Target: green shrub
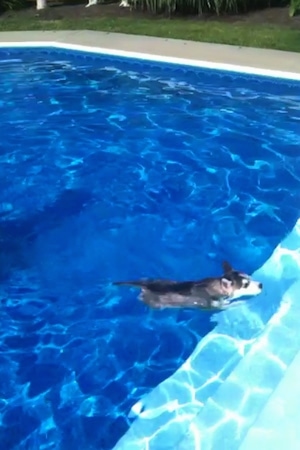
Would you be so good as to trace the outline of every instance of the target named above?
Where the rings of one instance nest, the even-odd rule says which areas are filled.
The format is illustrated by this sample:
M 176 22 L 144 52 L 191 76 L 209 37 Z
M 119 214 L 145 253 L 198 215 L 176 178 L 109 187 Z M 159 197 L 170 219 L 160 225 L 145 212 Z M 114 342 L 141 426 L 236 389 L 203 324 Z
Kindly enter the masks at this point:
M 16 10 L 21 8 L 26 6 L 25 5 L 27 4 L 26 0 L 0 0 L 0 11 L 12 10 Z
M 300 0 L 291 0 L 289 11 L 290 18 L 298 14 L 300 14 Z
M 173 14 L 174 12 L 187 15 L 217 14 L 215 15 L 244 13 L 253 10 L 261 9 L 270 7 L 285 6 L 289 5 L 289 0 L 133 0 L 133 9 L 139 9 L 146 10 L 156 14 L 165 13 Z

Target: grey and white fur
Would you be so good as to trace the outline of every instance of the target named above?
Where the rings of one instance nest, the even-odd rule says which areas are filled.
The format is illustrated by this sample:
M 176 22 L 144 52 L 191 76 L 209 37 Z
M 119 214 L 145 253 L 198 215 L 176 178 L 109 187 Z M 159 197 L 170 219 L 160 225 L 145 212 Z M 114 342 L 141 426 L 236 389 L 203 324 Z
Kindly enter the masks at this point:
M 120 281 L 112 283 L 117 286 L 126 285 L 142 289 L 138 298 L 151 308 L 159 309 L 166 308 L 196 308 L 208 310 L 221 310 L 228 307 L 233 300 L 246 296 L 255 296 L 261 293 L 263 288 L 262 283 L 255 281 L 248 275 L 232 268 L 228 262 L 223 261 L 223 275 L 220 277 L 215 277 L 207 278 L 196 281 L 178 281 L 159 279 L 144 279 L 133 281 Z

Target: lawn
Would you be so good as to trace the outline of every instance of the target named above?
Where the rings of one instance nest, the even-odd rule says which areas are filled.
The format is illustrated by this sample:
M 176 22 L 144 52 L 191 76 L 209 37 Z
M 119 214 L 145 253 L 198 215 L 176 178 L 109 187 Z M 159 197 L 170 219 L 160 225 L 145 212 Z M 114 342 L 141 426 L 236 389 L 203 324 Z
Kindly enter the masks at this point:
M 136 14 L 118 7 L 115 3 L 108 8 L 103 8 L 104 4 L 89 8 L 77 4 L 73 5 L 53 7 L 39 13 L 33 8 L 15 12 L 8 12 L 0 17 L 0 31 L 29 30 L 77 30 L 84 29 L 100 31 L 125 33 L 160 37 L 245 46 L 300 52 L 300 22 L 298 17 L 292 19 L 288 17 L 288 11 L 284 8 L 276 8 L 276 11 L 267 10 L 251 15 L 226 18 L 211 18 L 203 20 L 198 18 L 180 19 L 159 18 L 143 14 Z

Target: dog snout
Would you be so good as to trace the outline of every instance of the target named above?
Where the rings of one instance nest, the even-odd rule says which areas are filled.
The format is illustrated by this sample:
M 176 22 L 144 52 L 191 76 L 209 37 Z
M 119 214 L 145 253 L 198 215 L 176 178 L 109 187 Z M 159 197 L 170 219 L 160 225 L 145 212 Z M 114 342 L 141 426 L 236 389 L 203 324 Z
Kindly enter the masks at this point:
M 259 289 L 263 290 L 261 289 L 263 289 L 263 285 L 260 281 L 258 284 Z

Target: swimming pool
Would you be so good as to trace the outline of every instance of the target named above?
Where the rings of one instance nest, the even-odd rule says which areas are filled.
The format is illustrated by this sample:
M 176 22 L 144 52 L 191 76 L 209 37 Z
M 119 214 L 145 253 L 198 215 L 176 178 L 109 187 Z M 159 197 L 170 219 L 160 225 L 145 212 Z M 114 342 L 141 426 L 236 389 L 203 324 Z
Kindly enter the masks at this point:
M 0 49 L 1 163 L 0 167 L 1 203 L 1 415 L 0 441 L 8 448 L 111 449 L 129 426 L 128 412 L 133 404 L 181 366 L 199 342 L 215 326 L 207 312 L 167 311 L 151 313 L 138 301 L 134 292 L 119 292 L 109 284 L 112 280 L 150 276 L 190 279 L 220 273 L 220 261 L 225 257 L 235 266 L 251 273 L 269 258 L 273 250 L 292 229 L 299 215 L 299 156 L 300 82 L 267 78 L 55 49 L 16 49 Z M 265 324 L 278 308 L 279 299 L 260 312 Z M 257 331 L 255 327 L 243 329 L 243 323 L 234 327 L 244 339 L 251 339 Z M 205 363 L 210 371 L 214 362 L 208 355 Z

